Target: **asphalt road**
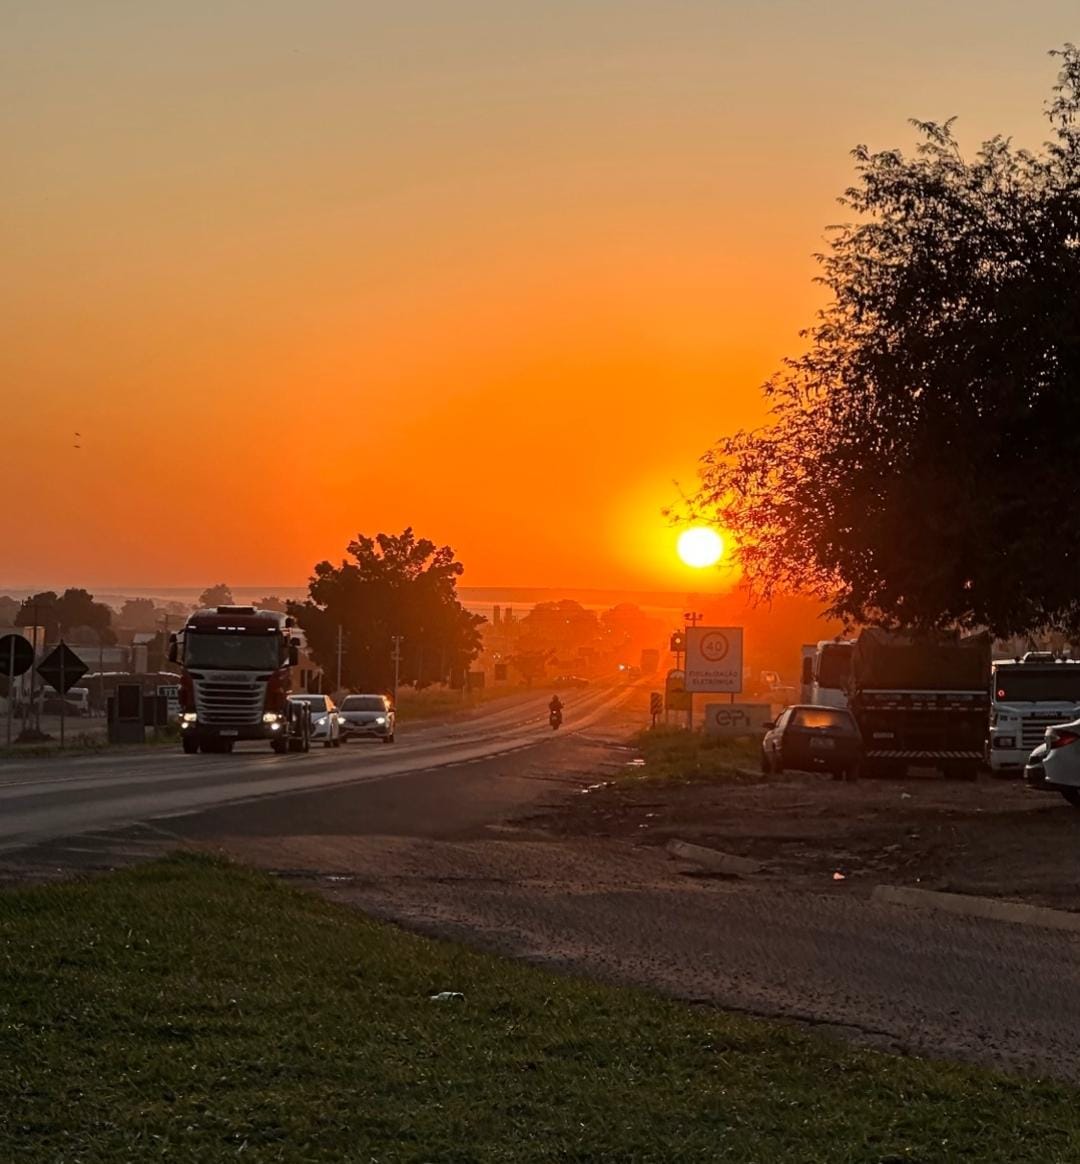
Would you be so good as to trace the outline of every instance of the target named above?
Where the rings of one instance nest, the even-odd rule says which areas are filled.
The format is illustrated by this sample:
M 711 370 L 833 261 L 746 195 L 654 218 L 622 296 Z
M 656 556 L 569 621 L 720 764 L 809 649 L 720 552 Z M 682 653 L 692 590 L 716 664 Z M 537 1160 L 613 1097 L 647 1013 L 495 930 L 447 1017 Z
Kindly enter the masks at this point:
M 349 785 L 381 783 L 530 748 L 552 737 L 545 707 L 550 694 L 493 703 L 471 717 L 443 724 L 399 723 L 396 744 L 360 741 L 335 749 L 313 748 L 309 754 L 275 755 L 266 744 L 240 744 L 232 754 L 186 756 L 177 746 L 79 757 L 0 761 L 0 852 L 24 849 L 35 843 L 147 821 L 163 821 L 200 810 Z M 587 690 L 565 696 L 564 736 L 591 726 L 624 701 L 629 688 Z
M 544 810 L 629 759 L 618 747 L 620 692 L 591 692 L 569 699 L 566 729 L 553 737 L 543 718 L 543 699 L 488 711 L 465 723 L 402 730 L 399 745 L 357 746 L 298 758 L 254 752 L 187 758 L 178 753 L 0 765 L 0 871 L 17 880 L 19 873 L 107 867 L 159 854 L 181 841 L 223 850 L 380 917 L 522 958 L 754 1014 L 795 1018 L 883 1048 L 972 1060 L 1012 1070 L 1080 1080 L 1080 935 L 873 903 L 841 883 L 810 892 L 697 877 L 656 848 L 609 840 L 555 836 L 541 828 Z

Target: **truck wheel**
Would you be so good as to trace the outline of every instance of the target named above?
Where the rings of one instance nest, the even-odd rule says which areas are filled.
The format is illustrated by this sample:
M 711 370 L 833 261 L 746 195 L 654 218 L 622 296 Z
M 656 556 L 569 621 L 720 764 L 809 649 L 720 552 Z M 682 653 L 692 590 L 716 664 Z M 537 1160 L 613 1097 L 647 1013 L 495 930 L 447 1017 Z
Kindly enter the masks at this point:
M 181 739 L 183 752 L 186 754 L 197 754 L 199 750 L 199 742 L 196 736 L 189 734 L 184 734 Z
M 763 747 L 760 756 L 760 769 L 763 775 L 769 775 L 771 772 L 771 768 L 768 756 Z
M 279 739 L 275 739 L 271 741 L 271 747 L 274 752 L 278 754 L 283 754 L 287 751 L 288 745 L 287 741 Z
M 1080 788 L 1072 787 L 1061 787 L 1059 790 L 1066 801 L 1075 808 L 1080 808 Z

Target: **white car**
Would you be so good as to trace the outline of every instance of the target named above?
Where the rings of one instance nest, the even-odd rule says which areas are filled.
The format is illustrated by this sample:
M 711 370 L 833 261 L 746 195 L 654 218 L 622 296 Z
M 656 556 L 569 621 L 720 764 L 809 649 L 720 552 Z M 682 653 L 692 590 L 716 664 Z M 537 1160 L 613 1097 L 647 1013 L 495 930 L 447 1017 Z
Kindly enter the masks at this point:
M 387 696 L 375 694 L 353 694 L 344 698 L 340 711 L 342 738 L 347 741 L 352 738 L 377 738 L 386 743 L 393 743 L 395 738 L 396 714 Z
M 1080 719 L 1065 724 L 1048 727 L 1045 734 L 1044 745 L 1034 753 L 1029 761 L 1029 769 L 1035 769 L 1036 754 L 1042 751 L 1041 764 L 1043 776 L 1042 787 L 1047 790 L 1059 792 L 1070 804 L 1080 808 Z M 1031 772 L 1028 777 L 1030 783 L 1036 783 Z
M 329 696 L 321 694 L 295 694 L 288 697 L 294 701 L 307 703 L 311 713 L 311 731 L 310 738 L 313 743 L 323 742 L 324 747 L 340 747 L 342 740 L 341 722 L 337 706 Z

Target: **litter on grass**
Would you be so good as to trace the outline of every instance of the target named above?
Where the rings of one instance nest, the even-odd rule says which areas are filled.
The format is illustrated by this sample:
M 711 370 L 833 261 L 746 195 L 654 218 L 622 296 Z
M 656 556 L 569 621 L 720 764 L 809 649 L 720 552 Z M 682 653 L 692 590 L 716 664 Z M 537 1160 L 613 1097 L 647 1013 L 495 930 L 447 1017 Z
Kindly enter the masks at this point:
M 430 1001 L 438 1001 L 443 1002 L 447 1001 L 464 1000 L 464 994 L 456 991 L 443 991 L 430 996 Z

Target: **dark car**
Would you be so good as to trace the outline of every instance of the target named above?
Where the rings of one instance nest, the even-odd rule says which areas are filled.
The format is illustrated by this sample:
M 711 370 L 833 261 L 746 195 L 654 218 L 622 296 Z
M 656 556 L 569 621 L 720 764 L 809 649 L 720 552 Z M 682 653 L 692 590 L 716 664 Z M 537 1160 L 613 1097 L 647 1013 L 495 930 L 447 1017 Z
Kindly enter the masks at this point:
M 862 742 L 858 727 L 850 710 L 812 705 L 795 705 L 785 709 L 773 724 L 768 727 L 762 743 L 762 771 L 781 775 L 786 769 L 830 771 L 837 779 L 852 778 L 857 775 L 862 755 Z
M 566 689 L 570 688 L 577 689 L 585 688 L 589 686 L 589 681 L 583 677 L 572 675 L 560 675 L 553 679 L 550 685 L 556 689 Z

